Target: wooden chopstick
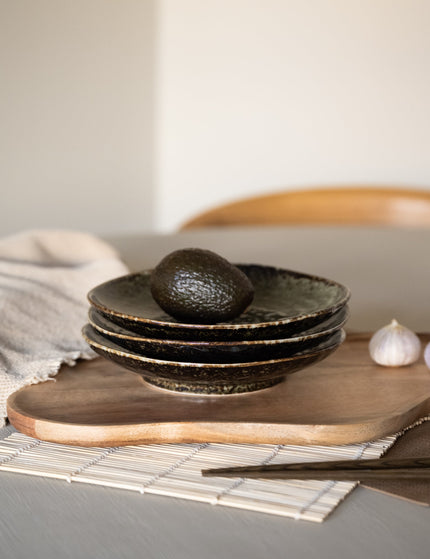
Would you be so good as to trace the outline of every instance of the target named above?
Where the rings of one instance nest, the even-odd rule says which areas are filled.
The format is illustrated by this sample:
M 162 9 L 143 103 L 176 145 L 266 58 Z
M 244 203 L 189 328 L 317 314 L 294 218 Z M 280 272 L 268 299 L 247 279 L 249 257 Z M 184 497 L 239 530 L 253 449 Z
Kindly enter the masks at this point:
M 302 480 L 306 479 L 319 480 L 350 481 L 365 481 L 379 479 L 430 479 L 430 457 L 421 457 L 423 458 L 387 459 L 349 460 L 321 462 L 265 465 L 261 466 L 254 466 L 232 467 L 202 470 L 202 475 L 206 477 L 233 477 L 267 479 L 291 479 Z

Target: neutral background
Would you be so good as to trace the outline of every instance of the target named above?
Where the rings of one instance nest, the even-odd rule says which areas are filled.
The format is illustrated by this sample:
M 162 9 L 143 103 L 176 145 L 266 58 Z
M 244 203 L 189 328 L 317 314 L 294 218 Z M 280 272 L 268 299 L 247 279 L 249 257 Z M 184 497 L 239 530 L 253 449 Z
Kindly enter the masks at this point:
M 194 214 L 211 206 L 247 195 L 289 188 L 349 183 L 390 184 L 430 188 L 429 147 L 430 99 L 430 2 L 423 0 L 129 0 L 0 0 L 0 139 L 1 235 L 32 227 L 58 227 L 77 228 L 102 234 L 173 230 Z

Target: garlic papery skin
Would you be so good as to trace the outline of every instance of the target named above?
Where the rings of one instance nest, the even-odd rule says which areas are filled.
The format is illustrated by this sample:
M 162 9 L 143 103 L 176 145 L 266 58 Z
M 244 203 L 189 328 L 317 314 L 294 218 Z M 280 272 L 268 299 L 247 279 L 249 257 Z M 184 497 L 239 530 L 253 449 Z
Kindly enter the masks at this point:
M 421 352 L 421 343 L 417 335 L 407 328 L 399 324 L 394 318 L 390 324 L 375 332 L 369 343 L 369 351 L 372 358 L 377 364 L 389 367 L 398 367 L 412 364 L 418 360 Z
M 425 348 L 424 353 L 424 359 L 427 366 L 430 370 L 430 343 L 428 343 Z

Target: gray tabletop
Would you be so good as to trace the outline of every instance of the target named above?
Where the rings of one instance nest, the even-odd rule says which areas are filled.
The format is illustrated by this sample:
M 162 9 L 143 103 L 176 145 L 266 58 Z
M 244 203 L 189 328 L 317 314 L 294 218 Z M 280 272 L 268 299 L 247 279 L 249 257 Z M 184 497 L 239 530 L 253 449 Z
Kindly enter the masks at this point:
M 0 476 L 0 555 L 1 559 L 40 558 L 132 558 L 136 557 L 178 559 L 233 557 L 262 558 L 354 558 L 428 559 L 430 539 L 430 509 L 358 487 L 321 525 L 258 513 L 218 507 L 171 498 L 137 494 L 125 491 L 2 472 Z M 223 230 L 109 239 L 119 250 L 132 269 L 152 267 L 167 253 L 177 248 L 195 246 L 215 250 L 232 261 L 266 263 L 330 277 L 348 285 L 352 290 L 350 330 L 374 330 L 394 317 L 416 331 L 430 331 L 430 266 L 426 258 L 430 244 L 430 231 L 350 228 L 294 228 Z M 2 429 L 0 437 L 9 431 Z

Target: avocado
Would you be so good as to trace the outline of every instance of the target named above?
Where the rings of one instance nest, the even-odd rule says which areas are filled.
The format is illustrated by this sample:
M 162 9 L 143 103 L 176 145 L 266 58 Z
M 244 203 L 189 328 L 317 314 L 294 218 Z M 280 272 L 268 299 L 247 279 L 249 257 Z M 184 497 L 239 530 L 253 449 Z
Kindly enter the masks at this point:
M 162 309 L 174 318 L 186 322 L 206 324 L 228 321 L 240 315 L 252 302 L 254 294 L 254 288 L 248 277 L 238 268 L 219 255 L 211 251 L 198 248 L 187 248 L 172 252 L 165 257 L 161 261 L 151 273 L 150 286 L 152 296 Z

